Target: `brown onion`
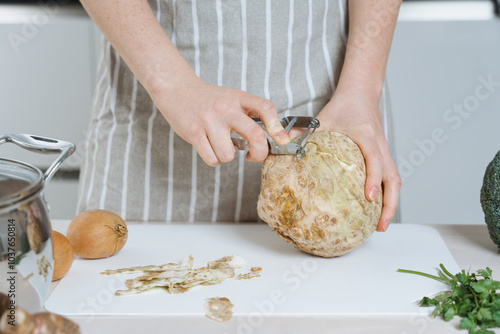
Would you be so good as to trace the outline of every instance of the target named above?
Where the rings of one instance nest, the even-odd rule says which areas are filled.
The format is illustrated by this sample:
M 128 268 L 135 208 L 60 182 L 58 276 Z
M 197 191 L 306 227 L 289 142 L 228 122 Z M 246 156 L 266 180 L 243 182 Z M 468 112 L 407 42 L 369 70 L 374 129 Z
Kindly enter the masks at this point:
M 70 269 L 72 265 L 74 257 L 74 252 L 72 247 L 69 241 L 65 236 L 60 233 L 56 231 L 52 231 L 51 233 L 52 251 L 53 249 L 54 267 L 52 281 L 58 280 L 65 276 Z
M 93 259 L 104 258 L 114 255 L 123 248 L 127 240 L 128 232 L 126 224 L 120 216 L 112 212 L 104 210 L 89 210 L 81 213 L 74 218 L 70 224 L 68 229 L 67 236 L 73 248 L 76 255 L 83 258 Z

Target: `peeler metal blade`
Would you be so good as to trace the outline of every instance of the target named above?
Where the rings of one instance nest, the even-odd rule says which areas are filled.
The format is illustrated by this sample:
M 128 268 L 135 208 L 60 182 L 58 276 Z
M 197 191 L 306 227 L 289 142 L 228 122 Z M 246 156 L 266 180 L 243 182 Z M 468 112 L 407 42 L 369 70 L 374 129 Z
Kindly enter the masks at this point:
M 274 141 L 274 139 L 265 131 L 267 137 L 271 154 L 294 154 L 298 160 L 302 159 L 305 154 L 305 146 L 307 143 L 307 136 L 315 131 L 319 126 L 319 120 L 313 117 L 297 116 L 288 116 L 281 119 L 280 122 L 288 134 L 292 128 L 306 128 L 305 132 L 303 133 L 298 142 L 290 143 L 286 145 L 280 145 Z M 239 150 L 247 150 L 248 146 L 247 142 L 236 134 L 232 132 L 231 139 L 235 148 Z M 253 118 L 253 120 L 265 130 L 265 126 L 260 118 Z

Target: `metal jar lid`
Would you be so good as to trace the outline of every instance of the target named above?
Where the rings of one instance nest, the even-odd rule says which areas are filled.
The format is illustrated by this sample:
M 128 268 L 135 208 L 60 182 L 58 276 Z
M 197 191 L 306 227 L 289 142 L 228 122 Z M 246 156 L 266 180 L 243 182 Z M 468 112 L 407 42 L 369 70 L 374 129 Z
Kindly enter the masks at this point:
M 36 194 L 43 188 L 43 174 L 40 169 L 28 164 L 14 160 L 4 159 L 0 159 L 0 212 L 10 207 L 14 206 Z

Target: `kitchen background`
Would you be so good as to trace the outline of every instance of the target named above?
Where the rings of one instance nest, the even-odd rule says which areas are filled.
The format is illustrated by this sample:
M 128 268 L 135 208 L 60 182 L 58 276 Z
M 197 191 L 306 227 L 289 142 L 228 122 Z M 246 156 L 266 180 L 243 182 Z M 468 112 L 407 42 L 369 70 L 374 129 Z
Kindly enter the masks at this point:
M 395 34 L 387 71 L 387 76 L 393 109 L 396 146 L 395 160 L 403 180 L 400 202 L 401 219 L 402 223 L 469 224 L 484 224 L 479 195 L 485 168 L 500 148 L 500 20 L 497 1 L 404 1 Z M 77 151 L 63 166 L 45 189 L 53 219 L 70 219 L 75 216 L 79 166 L 85 142 L 85 131 L 89 118 L 99 47 L 100 34 L 77 1 L 50 0 L 46 1 L 32 1 L 0 2 L 0 129 L 0 133 L 31 133 L 71 141 L 77 145 Z M 42 156 L 27 152 L 14 145 L 2 145 L 0 149 L 0 156 L 25 161 L 44 169 L 53 161 L 54 156 Z

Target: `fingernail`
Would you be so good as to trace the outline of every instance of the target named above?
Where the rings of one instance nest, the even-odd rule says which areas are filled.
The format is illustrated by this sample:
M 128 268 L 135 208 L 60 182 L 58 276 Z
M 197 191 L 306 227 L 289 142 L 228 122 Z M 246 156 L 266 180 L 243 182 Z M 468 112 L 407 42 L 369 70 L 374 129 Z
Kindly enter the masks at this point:
M 369 199 L 372 201 L 377 197 L 378 189 L 376 186 L 373 186 L 370 190 L 369 195 Z
M 290 141 L 290 139 L 286 131 L 280 131 L 282 132 L 278 133 L 278 138 L 280 139 L 281 145 L 285 145 L 289 143 Z
M 390 220 L 386 220 L 383 224 L 382 228 L 384 232 L 387 230 L 390 224 Z

